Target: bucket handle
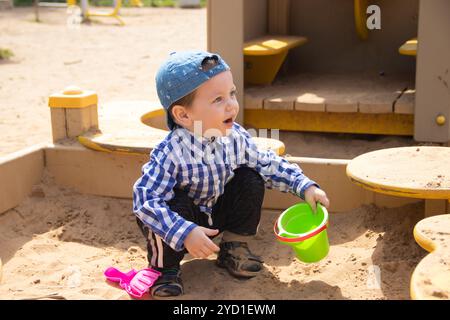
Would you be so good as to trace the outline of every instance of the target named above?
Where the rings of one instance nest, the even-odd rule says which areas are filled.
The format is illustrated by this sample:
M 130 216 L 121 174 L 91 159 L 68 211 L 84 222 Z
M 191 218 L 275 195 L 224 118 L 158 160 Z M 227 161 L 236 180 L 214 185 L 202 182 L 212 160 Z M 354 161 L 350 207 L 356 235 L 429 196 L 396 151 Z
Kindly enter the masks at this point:
M 279 232 L 277 224 L 278 219 L 277 219 L 274 224 L 274 232 L 275 234 L 278 239 L 279 240 L 283 242 L 298 242 L 306 240 L 318 234 L 327 228 L 328 224 L 329 223 L 326 223 L 320 228 L 309 234 L 308 235 L 294 238 L 287 238 L 279 235 Z

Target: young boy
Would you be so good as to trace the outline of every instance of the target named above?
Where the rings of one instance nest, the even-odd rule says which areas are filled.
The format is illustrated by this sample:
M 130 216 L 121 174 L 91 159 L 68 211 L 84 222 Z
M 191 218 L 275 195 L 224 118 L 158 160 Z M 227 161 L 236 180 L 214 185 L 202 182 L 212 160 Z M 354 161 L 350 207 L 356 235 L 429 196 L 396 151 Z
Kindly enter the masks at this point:
M 137 222 L 147 240 L 148 257 L 149 265 L 163 273 L 151 289 L 151 295 L 158 297 L 183 295 L 183 286 L 180 276 L 180 263 L 187 251 L 195 258 L 205 258 L 218 251 L 217 265 L 227 269 L 232 276 L 243 278 L 253 277 L 261 270 L 263 261 L 249 250 L 246 240 L 257 232 L 265 187 L 275 187 L 284 192 L 292 192 L 308 202 L 314 209 L 318 201 L 328 208 L 329 202 L 326 195 L 315 182 L 307 178 L 297 164 L 291 164 L 271 151 L 259 151 L 247 131 L 235 121 L 239 108 L 231 71 L 225 61 L 217 54 L 199 51 L 173 53 L 160 68 L 156 77 L 157 90 L 160 101 L 167 113 L 167 123 L 171 133 L 150 153 L 150 161 L 142 167 L 142 176 L 134 184 L 134 212 L 137 217 Z M 223 236 L 219 247 L 210 239 L 223 232 Z

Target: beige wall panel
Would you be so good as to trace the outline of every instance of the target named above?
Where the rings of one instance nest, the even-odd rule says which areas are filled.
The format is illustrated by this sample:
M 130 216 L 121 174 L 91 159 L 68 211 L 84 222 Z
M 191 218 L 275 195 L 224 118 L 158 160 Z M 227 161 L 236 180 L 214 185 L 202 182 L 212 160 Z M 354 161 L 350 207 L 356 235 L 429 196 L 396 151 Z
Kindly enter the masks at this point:
M 416 92 L 415 99 L 415 129 L 414 138 L 418 141 L 445 142 L 450 140 L 450 25 L 450 1 L 446 0 L 420 1 L 418 44 L 417 56 Z M 446 121 L 444 125 L 437 125 L 436 118 L 439 114 L 445 115 Z
M 44 156 L 43 145 L 37 145 L 8 155 L 0 158 L 0 214 L 18 205 L 30 192 L 33 185 L 39 183 L 44 169 Z
M 81 147 L 67 147 L 57 146 L 56 148 L 45 148 L 48 170 L 59 185 L 75 188 L 78 192 L 107 196 L 126 198 L 132 198 L 132 187 L 135 181 L 139 178 L 142 165 L 149 160 L 147 155 L 139 156 L 103 153 L 87 150 Z M 364 204 L 374 203 L 379 206 L 394 207 L 420 201 L 416 199 L 409 199 L 380 195 L 364 189 L 350 182 L 345 172 L 348 160 L 342 160 L 288 157 L 289 161 L 299 164 L 307 176 L 314 180 L 326 191 L 331 203 L 331 212 L 343 212 L 357 208 Z M 267 189 L 263 205 L 264 208 L 282 210 L 302 200 L 291 194 Z
M 71 187 L 82 193 L 125 198 L 132 198 L 132 187 L 135 181 L 139 178 L 142 165 L 150 159 L 148 155 L 115 154 L 102 152 L 92 151 L 80 146 L 67 147 L 59 146 L 45 149 L 47 167 L 49 172 L 55 179 L 56 183 L 65 186 Z
M 244 31 L 243 15 L 244 9 L 244 0 L 209 0 L 207 7 L 207 30 L 208 50 L 212 52 L 217 52 L 223 57 L 230 66 L 234 78 L 234 82 L 237 88 L 238 96 L 238 101 L 241 107 L 236 121 L 243 124 L 243 111 L 244 107 L 243 94 L 244 90 L 243 71 L 243 53 Z

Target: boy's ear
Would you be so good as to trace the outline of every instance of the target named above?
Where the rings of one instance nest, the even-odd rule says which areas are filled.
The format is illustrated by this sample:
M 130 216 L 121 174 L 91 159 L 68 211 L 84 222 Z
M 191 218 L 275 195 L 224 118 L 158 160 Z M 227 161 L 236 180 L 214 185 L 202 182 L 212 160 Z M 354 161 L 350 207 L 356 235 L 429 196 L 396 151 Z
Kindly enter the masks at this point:
M 187 127 L 191 125 L 191 120 L 189 115 L 186 109 L 186 107 L 179 105 L 174 105 L 171 109 L 170 111 L 173 119 L 176 123 L 184 127 Z

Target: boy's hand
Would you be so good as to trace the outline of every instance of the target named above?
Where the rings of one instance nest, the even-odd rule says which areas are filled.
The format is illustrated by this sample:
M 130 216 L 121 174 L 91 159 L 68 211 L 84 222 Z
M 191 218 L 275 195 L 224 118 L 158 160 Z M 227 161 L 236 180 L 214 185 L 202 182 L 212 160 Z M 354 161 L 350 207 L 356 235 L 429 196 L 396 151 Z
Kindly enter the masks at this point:
M 184 244 L 187 250 L 190 254 L 196 258 L 206 258 L 210 255 L 214 253 L 219 251 L 219 247 L 207 236 L 213 236 L 218 234 L 219 230 L 215 229 L 209 229 L 201 226 L 197 226 L 189 233 L 185 239 Z
M 322 190 L 313 185 L 306 189 L 305 194 L 305 200 L 311 207 L 314 213 L 316 213 L 316 203 L 319 202 L 328 209 L 329 207 L 329 200 L 327 197 L 326 193 Z

